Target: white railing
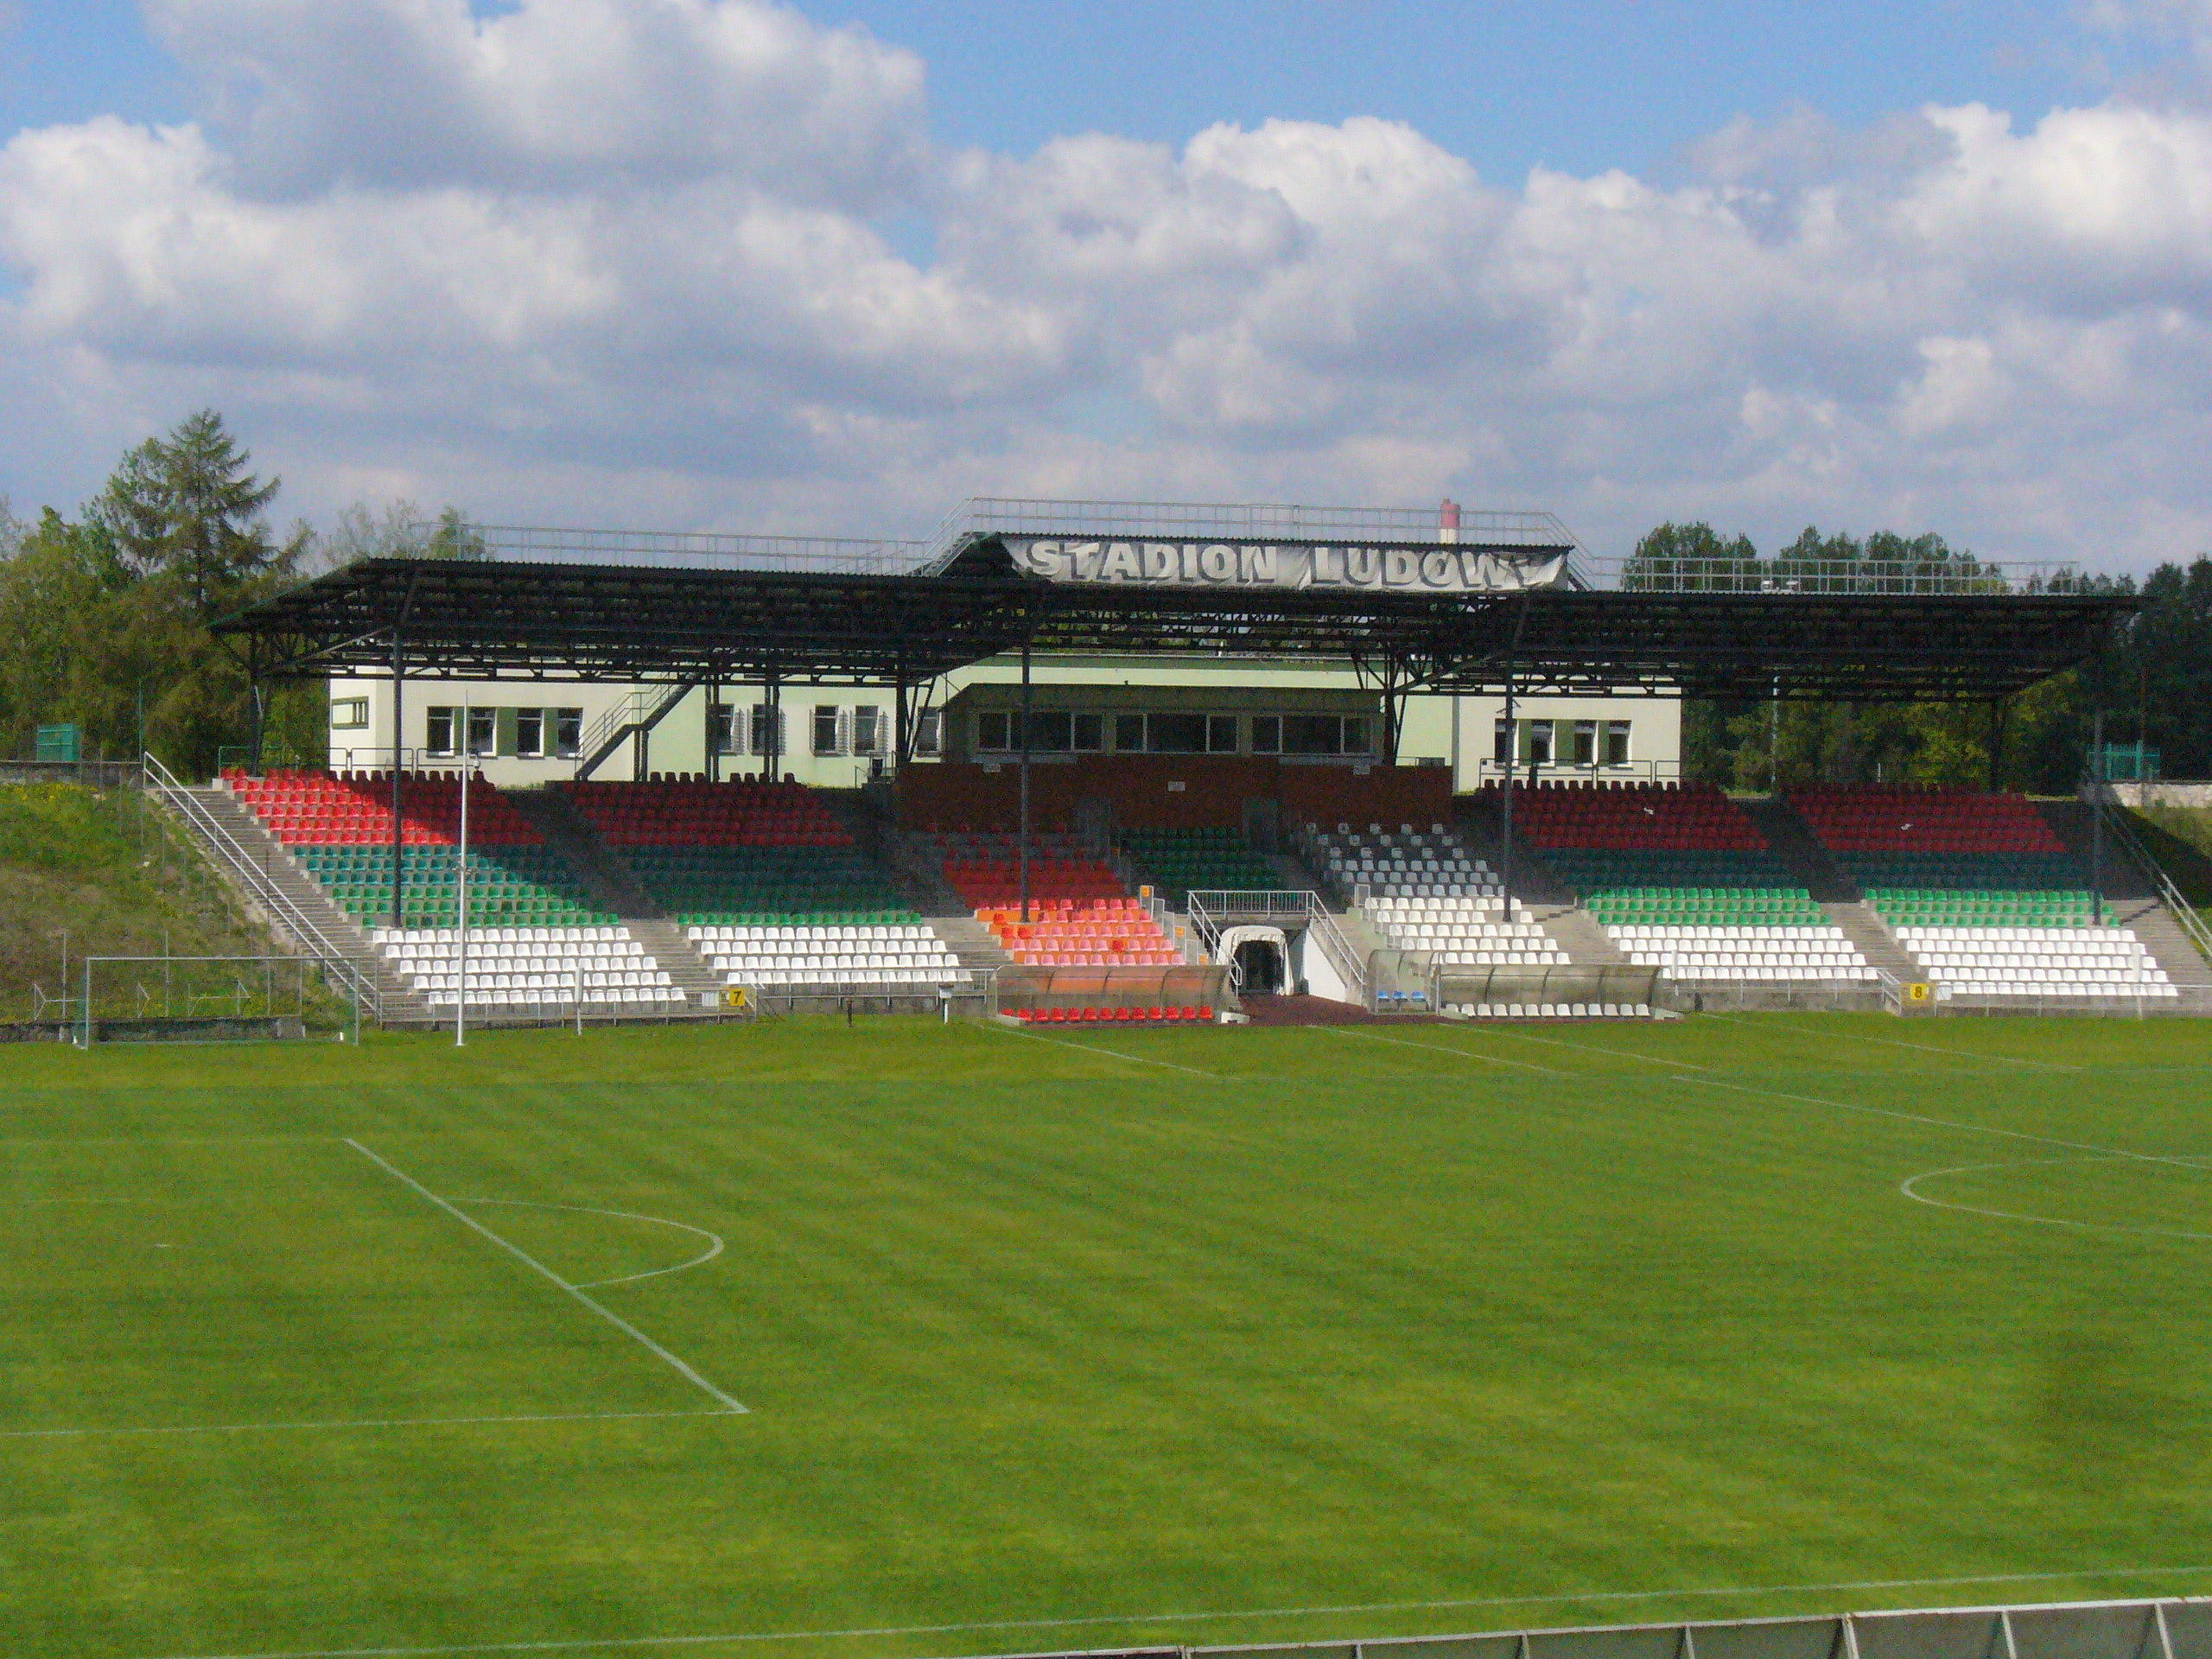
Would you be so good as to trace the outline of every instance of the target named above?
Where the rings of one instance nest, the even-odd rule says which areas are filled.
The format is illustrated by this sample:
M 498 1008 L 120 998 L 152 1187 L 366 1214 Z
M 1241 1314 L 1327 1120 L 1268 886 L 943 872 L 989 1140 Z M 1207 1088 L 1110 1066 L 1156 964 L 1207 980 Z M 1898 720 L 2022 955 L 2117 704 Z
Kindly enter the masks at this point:
M 323 969 L 365 1014 L 381 1021 L 383 1009 L 374 972 L 367 970 L 292 899 L 198 798 L 191 793 L 157 759 L 149 753 L 143 757 L 147 790 L 159 798 L 196 836 L 211 861 L 226 871 L 248 891 L 274 924 L 290 937 L 301 951 Z
M 2089 805 L 2121 849 L 2152 882 L 2160 901 L 2192 944 L 2205 957 L 2212 960 L 2212 931 L 2129 828 L 2116 807 L 2110 783 L 2090 788 Z
M 1370 977 L 1367 963 L 1359 957 L 1317 893 L 1305 889 L 1192 891 L 1188 896 L 1190 923 L 1211 956 L 1217 949 L 1223 920 L 1230 917 L 1305 928 L 1310 938 L 1319 942 L 1330 963 L 1363 1004 L 1367 1001 Z

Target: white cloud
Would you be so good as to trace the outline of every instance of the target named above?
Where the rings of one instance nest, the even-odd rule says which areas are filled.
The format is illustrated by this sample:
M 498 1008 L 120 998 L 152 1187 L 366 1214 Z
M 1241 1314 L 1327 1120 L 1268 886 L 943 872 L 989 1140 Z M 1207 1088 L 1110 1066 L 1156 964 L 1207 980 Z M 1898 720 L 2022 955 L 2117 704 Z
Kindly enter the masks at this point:
M 533 0 L 482 21 L 460 0 L 157 0 L 162 35 L 211 88 L 201 121 L 152 130 L 117 117 L 16 133 L 0 153 L 0 358 L 44 435 L 0 451 L 0 486 L 22 505 L 50 497 L 55 430 L 79 433 L 97 470 L 127 434 L 207 402 L 226 409 L 305 505 L 327 510 L 368 487 L 508 516 L 838 530 L 918 529 L 968 492 L 1480 502 L 1550 505 L 1607 549 L 1662 517 L 1711 516 L 1772 540 L 1804 524 L 1931 527 L 1988 552 L 2134 561 L 2192 553 L 2212 522 L 2196 448 L 2212 422 L 2212 123 L 2193 111 L 2110 102 L 2017 124 L 1977 105 L 1901 113 L 1853 133 L 1805 110 L 1714 132 L 1671 185 L 1617 172 L 1492 181 L 1410 127 L 1375 118 L 1209 128 L 1181 148 L 1070 134 L 1024 157 L 937 151 L 912 55 L 754 0 Z M 935 250 L 918 261 L 885 226 L 926 222 Z

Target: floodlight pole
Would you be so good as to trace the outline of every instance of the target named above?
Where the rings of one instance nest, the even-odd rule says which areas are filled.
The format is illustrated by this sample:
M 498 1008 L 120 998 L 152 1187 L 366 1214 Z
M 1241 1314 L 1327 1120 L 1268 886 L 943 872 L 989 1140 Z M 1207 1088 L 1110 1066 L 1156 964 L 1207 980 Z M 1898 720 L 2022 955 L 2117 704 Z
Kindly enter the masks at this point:
M 1505 676 L 1504 722 L 1506 730 L 1505 773 L 1501 813 L 1501 866 L 1502 919 L 1509 923 L 1513 919 L 1511 892 L 1513 832 L 1513 803 L 1517 749 L 1514 676 L 1509 664 Z
M 2104 921 L 2102 887 L 2104 836 L 2103 833 L 2104 793 L 2105 790 L 2104 715 L 2101 708 L 2094 712 L 2089 777 L 2089 797 L 2092 811 L 2091 874 L 2093 925 L 2101 926 Z
M 468 982 L 469 911 L 468 906 L 468 804 L 471 760 L 464 753 L 461 779 L 459 854 L 460 861 L 457 885 L 458 917 L 457 987 L 455 1007 L 455 1046 L 466 1046 L 466 1002 Z
M 1020 920 L 1024 924 L 1030 922 L 1031 853 L 1031 766 L 1032 658 L 1030 637 L 1025 633 L 1021 652 L 1020 715 L 1021 734 L 1019 767 L 1019 845 Z
M 391 847 L 393 862 L 391 925 L 395 931 L 404 926 L 403 730 L 404 646 L 401 630 L 396 624 L 392 632 L 391 677 L 392 680 Z M 464 715 L 463 748 L 467 745 Z

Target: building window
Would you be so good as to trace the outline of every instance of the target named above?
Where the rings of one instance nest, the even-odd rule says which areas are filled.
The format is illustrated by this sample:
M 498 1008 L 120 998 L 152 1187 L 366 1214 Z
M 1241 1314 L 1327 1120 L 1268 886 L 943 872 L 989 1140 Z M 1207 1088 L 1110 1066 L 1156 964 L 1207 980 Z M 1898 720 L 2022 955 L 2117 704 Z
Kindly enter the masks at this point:
M 1072 743 L 1072 715 L 1064 711 L 1032 712 L 1030 718 L 1029 747 L 1033 753 L 1058 754 L 1071 753 Z
M 880 753 L 882 747 L 880 709 L 873 706 L 858 706 L 853 711 L 852 736 L 852 751 L 855 755 L 872 756 Z
M 483 758 L 495 757 L 497 753 L 498 724 L 498 709 L 470 707 L 467 711 L 467 747 L 470 757 Z
M 1122 753 L 1142 753 L 1146 747 L 1146 716 L 1141 714 L 1116 715 L 1115 719 L 1115 748 Z
M 1006 752 L 1014 747 L 1011 715 L 1005 711 L 981 711 L 975 715 L 975 747 L 978 752 Z
M 817 706 L 813 712 L 812 732 L 812 753 L 818 756 L 837 755 L 844 751 L 841 739 L 841 710 L 834 706 Z
M 1553 760 L 1553 721 L 1547 720 L 1523 721 L 1523 737 L 1524 758 L 1533 765 L 1548 765 Z
M 1282 722 L 1281 715 L 1255 715 L 1251 723 L 1251 746 L 1253 753 L 1266 754 L 1281 753 L 1282 746 Z
M 1576 721 L 1573 728 L 1571 760 L 1573 765 L 1583 766 L 1595 765 L 1598 760 L 1598 722 L 1594 721 Z
M 1098 714 L 1078 714 L 1073 716 L 1072 747 L 1077 753 L 1101 753 L 1103 749 L 1103 716 Z
M 1512 723 L 1500 717 L 1494 721 L 1493 761 L 1500 765 L 1506 765 L 1512 758 Z
M 708 741 L 711 752 L 720 756 L 741 752 L 743 743 L 734 734 L 734 723 L 740 711 L 725 703 L 711 703 L 707 709 Z
M 1233 715 L 1214 715 L 1209 717 L 1207 747 L 1209 753 L 1234 753 L 1237 749 L 1237 718 Z
M 779 755 L 785 752 L 783 712 L 780 707 L 760 705 L 751 710 L 750 725 L 752 753 L 766 757 L 772 746 Z
M 1168 712 L 1150 714 L 1147 719 L 1147 748 L 1151 753 L 1180 754 L 1202 753 L 1207 752 L 1208 717 L 1202 714 Z
M 555 721 L 555 754 L 560 758 L 574 759 L 578 755 L 581 748 L 582 721 L 582 710 L 579 708 L 561 708 L 554 710 Z
M 362 729 L 368 726 L 368 699 L 362 697 L 333 701 L 330 706 L 330 724 L 334 729 Z
M 432 706 L 427 711 L 425 748 L 431 755 L 449 756 L 456 754 L 456 709 L 448 706 Z
M 515 752 L 519 757 L 543 758 L 544 752 L 544 710 L 537 708 L 519 708 L 515 712 Z
M 918 755 L 938 755 L 941 751 L 941 711 L 931 709 L 921 714 L 917 722 L 914 735 L 914 752 Z
M 1349 755 L 1363 755 L 1370 753 L 1368 717 L 1361 715 L 1343 716 L 1341 733 L 1341 753 Z
M 1608 766 L 1624 766 L 1630 763 L 1630 741 L 1631 722 L 1625 721 L 1611 721 L 1604 723 L 1605 764 Z

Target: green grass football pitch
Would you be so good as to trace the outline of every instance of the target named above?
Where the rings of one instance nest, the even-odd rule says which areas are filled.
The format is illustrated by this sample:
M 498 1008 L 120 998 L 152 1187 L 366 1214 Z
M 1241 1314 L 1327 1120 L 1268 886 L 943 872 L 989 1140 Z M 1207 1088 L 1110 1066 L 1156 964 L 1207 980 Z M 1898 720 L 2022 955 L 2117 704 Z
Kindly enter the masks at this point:
M 1877 1606 L 2212 1592 L 2212 1039 L 2202 1024 L 1774 1016 L 1535 1030 L 1433 1026 L 1039 1036 L 916 1020 L 485 1036 L 238 1049 L 8 1051 L 0 1108 L 0 1653 L 73 1658 L 524 1649 L 888 1656 L 1362 1636 Z

